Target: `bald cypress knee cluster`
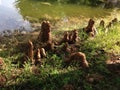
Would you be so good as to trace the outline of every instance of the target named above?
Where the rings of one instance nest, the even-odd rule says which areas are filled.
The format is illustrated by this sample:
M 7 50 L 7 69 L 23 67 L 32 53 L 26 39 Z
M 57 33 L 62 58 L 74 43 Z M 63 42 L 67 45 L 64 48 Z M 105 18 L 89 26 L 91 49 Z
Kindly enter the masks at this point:
M 34 51 L 34 46 L 32 42 L 32 41 L 29 40 L 28 45 L 28 46 L 27 50 L 25 54 L 26 54 L 25 59 L 23 63 L 24 64 L 29 58 L 32 63 L 33 64 L 37 65 L 42 63 L 41 59 L 47 57 L 46 52 L 44 48 L 38 48 L 35 50 Z M 26 57 L 27 57 L 27 58 L 26 59 Z
M 43 21 L 41 25 L 41 30 L 40 32 L 37 40 L 39 41 L 37 42 L 43 43 L 40 46 L 40 47 L 33 51 L 33 50 L 35 47 L 32 42 L 32 41 L 29 40 L 28 45 L 27 56 L 30 57 L 28 58 L 32 60 L 33 64 L 37 65 L 40 64 L 41 66 L 42 62 L 41 58 L 42 58 L 46 57 L 46 53 L 45 51 L 56 49 L 53 47 L 53 43 L 52 43 L 50 35 L 51 31 L 51 27 L 49 22 L 47 21 Z M 76 43 L 78 39 L 78 31 L 76 30 L 72 30 L 74 31 L 65 32 L 64 36 L 61 42 L 62 43 L 60 44 L 65 43 L 61 49 L 60 52 L 59 51 L 57 47 L 56 51 L 60 53 L 61 53 L 61 51 L 64 53 L 68 53 L 69 57 L 69 60 L 64 62 L 66 63 L 70 63 L 72 60 L 72 58 L 74 62 L 75 59 L 79 59 L 77 60 L 82 62 L 82 67 L 88 67 L 88 61 L 87 63 L 85 54 L 81 53 L 77 53 L 76 50 L 77 52 L 76 48 L 77 49 L 75 46 Z M 72 45 L 73 43 L 74 45 Z M 54 51 L 55 53 L 55 50 Z M 36 53 L 33 53 L 34 52 Z M 76 54 L 73 54 L 74 53 Z
M 64 36 L 61 42 L 59 43 L 63 43 L 68 42 L 70 44 L 75 44 L 77 42 L 78 38 L 78 31 L 76 30 L 75 30 L 68 32 L 68 31 L 64 33 Z
M 78 30 L 75 29 L 71 31 L 66 31 L 63 36 L 62 40 L 59 42 L 58 40 L 57 45 L 55 41 L 55 44 L 51 39 L 51 26 L 49 22 L 50 21 L 43 21 L 41 25 L 41 30 L 37 39 L 38 44 L 39 44 L 37 48 L 34 44 L 33 46 L 32 40 L 31 42 L 29 39 L 27 52 L 26 54 L 31 61 L 36 65 L 39 63 L 41 64 L 42 63 L 41 58 L 47 57 L 46 52 L 47 51 L 53 51 L 51 52 L 58 54 L 59 56 L 62 52 L 68 59 L 64 61 L 65 63 L 69 65 L 69 63 L 74 62 L 80 62 L 80 65 L 85 68 L 88 67 L 89 67 L 89 65 L 86 59 L 86 55 L 84 53 L 80 52 L 79 51 L 80 47 L 77 46 L 77 42 L 79 39 L 78 34 Z M 88 34 L 88 36 L 93 37 L 97 34 L 97 31 L 95 27 L 95 21 L 93 19 L 89 19 L 88 24 L 84 29 L 84 32 Z M 118 22 L 118 20 L 119 19 L 115 18 L 110 22 L 109 23 L 105 28 L 105 21 L 103 20 L 100 21 L 99 26 L 100 27 L 102 27 L 102 29 L 106 30 L 106 28 L 108 28 L 113 27 L 111 26 Z

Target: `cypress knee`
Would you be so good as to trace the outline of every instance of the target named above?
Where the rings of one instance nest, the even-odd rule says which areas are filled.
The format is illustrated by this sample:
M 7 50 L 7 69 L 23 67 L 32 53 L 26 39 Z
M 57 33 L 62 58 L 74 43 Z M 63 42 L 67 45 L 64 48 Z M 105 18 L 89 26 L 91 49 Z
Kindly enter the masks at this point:
M 72 53 L 69 58 L 69 60 L 68 58 L 65 62 L 66 64 L 70 64 L 71 62 L 75 62 L 75 61 L 80 63 L 80 67 L 81 66 L 84 68 L 88 68 L 89 66 L 89 65 L 86 59 L 86 55 L 84 53 L 80 52 L 74 52 L 76 53 Z
M 35 58 L 34 64 L 36 65 L 41 64 L 41 58 L 40 49 L 37 49 L 35 53 L 34 60 Z
M 40 50 L 41 58 L 43 58 L 47 56 L 44 48 L 41 48 Z
M 50 38 L 51 34 L 50 31 L 51 33 L 51 26 L 49 22 L 47 21 L 43 21 L 41 27 L 41 31 L 38 37 L 38 40 L 44 43 L 46 42 L 50 42 L 51 40 L 51 36 Z
M 28 44 L 28 48 L 27 55 L 30 60 L 33 61 L 33 45 L 32 41 L 29 40 Z

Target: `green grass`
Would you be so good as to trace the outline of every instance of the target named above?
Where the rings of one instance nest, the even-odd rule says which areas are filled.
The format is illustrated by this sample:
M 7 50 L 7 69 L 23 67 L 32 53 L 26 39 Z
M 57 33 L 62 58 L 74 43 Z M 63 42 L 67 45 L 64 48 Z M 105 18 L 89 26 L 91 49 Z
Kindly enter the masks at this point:
M 2 75 L 8 79 L 2 84 L 0 82 L 0 90 L 60 90 L 63 86 L 67 84 L 71 84 L 74 86 L 75 90 L 79 90 L 80 88 L 83 90 L 118 90 L 120 87 L 120 79 L 119 74 L 117 74 L 108 70 L 106 63 L 105 63 L 107 59 L 109 59 L 108 53 L 111 53 L 120 54 L 120 27 L 119 23 L 110 28 L 108 32 L 106 34 L 101 28 L 97 28 L 99 33 L 98 34 L 94 39 L 88 38 L 88 36 L 80 29 L 79 30 L 79 35 L 80 41 L 76 44 L 79 45 L 79 51 L 85 53 L 86 55 L 87 60 L 90 66 L 89 69 L 83 69 L 79 67 L 76 65 L 72 64 L 66 68 L 63 68 L 64 64 L 63 62 L 65 54 L 67 53 L 63 52 L 59 55 L 55 53 L 51 52 L 47 52 L 47 58 L 42 59 L 43 63 L 41 67 L 36 67 L 32 65 L 30 61 L 26 62 L 21 69 L 21 59 L 24 55 L 20 50 L 18 50 L 22 48 L 20 47 L 15 48 L 18 43 L 26 42 L 30 39 L 34 40 L 38 37 L 37 36 L 31 37 L 31 35 L 16 36 L 10 37 L 4 37 L 0 43 L 0 55 L 4 60 L 5 65 L 4 63 L 3 69 L 0 69 L 0 75 Z M 52 5 L 51 6 L 43 4 L 41 2 L 30 0 L 21 0 L 17 7 L 20 7 L 20 12 L 25 18 L 25 16 L 29 16 L 31 20 L 46 19 L 44 18 L 51 19 L 57 19 L 61 18 L 63 19 L 68 18 L 71 23 L 67 22 L 63 23 L 60 21 L 55 22 L 54 26 L 52 30 L 52 38 L 55 40 L 61 40 L 64 31 L 69 30 L 70 30 L 81 28 L 87 24 L 83 21 L 83 25 L 77 20 L 81 19 L 84 19 L 80 17 L 83 16 L 86 18 L 95 17 L 100 17 L 105 15 L 109 15 L 110 10 L 106 10 L 99 8 L 94 8 L 86 6 L 70 5 L 72 4 L 66 5 L 67 4 L 62 5 L 59 3 L 52 3 Z M 87 76 L 92 74 L 97 74 L 103 76 L 103 79 L 99 81 L 89 82 L 86 78 Z M 79 22 L 80 23 L 73 23 L 72 20 L 75 22 Z M 45 8 L 48 7 L 50 8 Z
M 20 54 L 16 53 L 11 56 L 9 50 L 7 52 L 3 50 L 4 51 L 0 51 L 0 56 L 3 57 L 5 64 L 5 66 L 3 70 L 0 70 L 0 74 L 5 75 L 7 79 L 7 82 L 5 82 L 4 87 L 2 85 L 2 90 L 7 90 L 8 88 L 11 90 L 27 90 L 25 89 L 32 90 L 40 90 L 38 89 L 45 90 L 60 90 L 64 85 L 68 84 L 72 84 L 75 88 L 75 90 L 78 90 L 78 88 L 82 88 L 84 90 L 118 90 L 120 87 L 119 80 L 120 82 L 120 77 L 109 71 L 106 66 L 105 62 L 107 59 L 108 58 L 107 53 L 109 53 L 113 52 L 118 54 L 120 53 L 119 49 L 120 50 L 120 25 L 119 24 L 115 25 L 107 32 L 109 33 L 105 33 L 99 28 L 98 27 L 99 33 L 94 39 L 88 38 L 87 39 L 85 35 L 83 36 L 84 33 L 79 30 L 79 37 L 81 38 L 82 42 L 78 42 L 78 43 L 80 46 L 79 51 L 84 52 L 90 65 L 90 68 L 86 70 L 84 69 L 82 69 L 75 65 L 70 65 L 69 67 L 65 68 L 63 68 L 63 60 L 64 54 L 58 55 L 54 53 L 50 52 L 46 55 L 48 55 L 47 58 L 43 59 L 43 65 L 40 67 L 35 67 L 38 72 L 39 73 L 34 72 L 35 70 L 32 71 L 31 68 L 34 68 L 29 61 L 24 65 L 24 68 L 19 68 L 19 63 L 17 64 L 13 64 L 13 61 L 17 60 L 20 57 L 22 57 L 22 54 Z M 86 79 L 87 75 L 90 74 L 96 74 L 96 73 L 101 75 L 105 78 L 103 80 L 97 81 L 94 83 L 89 83 Z M 102 49 L 105 52 L 101 52 Z M 56 33 L 54 34 L 58 34 L 60 33 Z

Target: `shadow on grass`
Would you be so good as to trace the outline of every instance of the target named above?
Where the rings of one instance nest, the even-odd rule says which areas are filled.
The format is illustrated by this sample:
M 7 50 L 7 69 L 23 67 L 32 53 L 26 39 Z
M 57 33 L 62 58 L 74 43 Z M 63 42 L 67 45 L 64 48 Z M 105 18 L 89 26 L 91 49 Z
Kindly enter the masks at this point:
M 109 73 L 106 72 L 106 75 L 104 75 L 105 73 L 103 70 L 104 74 L 103 74 L 99 72 L 93 72 L 93 71 L 89 69 L 85 70 L 79 69 L 80 70 L 76 70 L 65 73 L 58 74 L 54 74 L 52 75 L 48 74 L 48 75 L 44 77 L 40 76 L 32 75 L 24 81 L 19 83 L 20 84 L 16 84 L 5 87 L 1 87 L 1 89 L 0 90 L 62 90 L 62 87 L 65 85 L 69 84 L 73 86 L 74 88 L 74 90 L 118 90 L 120 87 L 120 77 L 116 76 L 118 77 L 109 76 L 113 74 Z M 86 80 L 86 76 L 92 73 L 99 73 L 103 75 L 104 79 L 99 81 L 95 81 L 91 83 Z

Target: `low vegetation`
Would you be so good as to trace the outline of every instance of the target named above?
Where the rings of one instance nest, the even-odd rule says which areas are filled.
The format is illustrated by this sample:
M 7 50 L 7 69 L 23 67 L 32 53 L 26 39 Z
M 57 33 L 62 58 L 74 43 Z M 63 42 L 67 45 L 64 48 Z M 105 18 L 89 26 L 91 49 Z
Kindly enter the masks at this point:
M 28 32 L 30 33 L 23 35 L 23 34 L 18 35 L 2 36 L 0 42 L 1 43 L 0 50 L 0 57 L 1 55 L 0 62 L 0 86 L 1 90 L 118 90 L 120 87 L 120 76 L 119 78 L 120 73 L 119 68 L 120 70 L 119 64 L 112 66 L 109 67 L 106 62 L 108 60 L 115 59 L 119 60 L 120 56 L 120 28 L 119 22 L 118 22 L 108 29 L 106 33 L 104 28 L 100 27 L 97 28 L 98 32 L 98 34 L 93 38 L 89 37 L 86 33 L 82 31 L 81 27 L 78 31 L 79 40 L 76 44 L 78 45 L 78 51 L 81 52 L 85 53 L 86 57 L 86 61 L 87 60 L 89 64 L 89 68 L 83 68 L 77 63 L 71 63 L 68 67 L 64 67 L 65 54 L 67 54 L 65 52 L 58 54 L 51 51 L 46 52 L 47 56 L 47 57 L 42 59 L 42 65 L 38 66 L 33 65 L 29 59 L 25 64 L 20 64 L 23 59 L 24 54 L 25 50 L 21 51 L 20 49 L 25 47 L 20 47 L 19 44 L 22 43 L 27 43 L 29 39 L 33 41 L 33 44 L 37 44 L 36 40 L 37 38 L 39 33 L 40 32 L 36 31 L 38 34 L 33 34 L 33 32 Z M 61 38 L 56 37 L 59 36 L 63 35 L 59 33 L 58 33 L 53 30 L 52 33 L 54 37 L 55 40 L 60 40 Z M 62 30 L 61 33 L 63 33 Z M 70 89 L 65 89 L 68 88 Z

